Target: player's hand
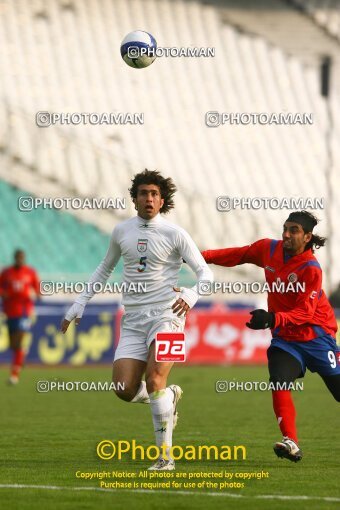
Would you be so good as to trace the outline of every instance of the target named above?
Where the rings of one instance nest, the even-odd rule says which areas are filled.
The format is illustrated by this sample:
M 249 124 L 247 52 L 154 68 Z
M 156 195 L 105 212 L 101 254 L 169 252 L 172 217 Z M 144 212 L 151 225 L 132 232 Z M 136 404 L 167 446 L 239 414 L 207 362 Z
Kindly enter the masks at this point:
M 177 314 L 178 317 L 181 317 L 182 315 L 186 315 L 190 309 L 190 307 L 182 298 L 178 298 L 174 304 L 172 306 L 173 313 Z M 181 289 L 174 287 L 173 286 L 173 290 L 176 292 L 181 292 Z
M 256 330 L 262 329 L 273 328 L 275 324 L 275 314 L 272 312 L 268 312 L 262 309 L 258 309 L 250 312 L 251 317 L 250 321 L 246 323 L 246 326 L 251 329 Z
M 78 303 L 74 303 L 67 312 L 64 319 L 62 321 L 60 329 L 64 333 L 66 332 L 72 320 L 75 319 L 75 325 L 77 326 L 79 323 L 84 311 L 85 306 Z

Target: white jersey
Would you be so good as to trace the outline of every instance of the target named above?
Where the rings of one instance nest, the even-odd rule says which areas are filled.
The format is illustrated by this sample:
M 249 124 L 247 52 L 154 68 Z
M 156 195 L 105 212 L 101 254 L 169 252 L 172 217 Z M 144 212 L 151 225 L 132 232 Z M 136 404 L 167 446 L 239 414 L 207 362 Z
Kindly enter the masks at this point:
M 178 278 L 183 259 L 197 276 L 198 281 L 213 281 L 212 273 L 194 242 L 185 230 L 165 220 L 159 214 L 151 220 L 145 220 L 138 216 L 122 222 L 114 228 L 108 250 L 103 260 L 90 278 L 90 283 L 99 282 L 103 284 L 107 281 L 120 258 L 123 257 L 124 265 L 123 279 L 124 283 L 123 289 L 134 287 L 141 288 L 143 292 L 123 292 L 123 299 L 122 303 L 126 308 L 168 303 L 180 297 L 192 308 L 199 297 L 197 285 L 190 289 L 184 288 L 179 296 L 172 288 L 178 286 Z M 76 303 L 85 305 L 94 294 L 93 290 L 83 293 L 77 298 Z

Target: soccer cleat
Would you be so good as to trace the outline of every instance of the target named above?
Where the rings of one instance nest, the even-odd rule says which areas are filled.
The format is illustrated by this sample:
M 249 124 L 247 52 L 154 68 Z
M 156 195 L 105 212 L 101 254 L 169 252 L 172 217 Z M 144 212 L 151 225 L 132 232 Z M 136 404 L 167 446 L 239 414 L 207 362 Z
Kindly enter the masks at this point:
M 168 471 L 175 470 L 175 463 L 173 459 L 165 460 L 164 458 L 160 458 L 154 465 L 147 469 L 150 470 L 156 470 L 163 471 L 170 470 Z
M 280 458 L 286 458 L 294 462 L 299 462 L 302 458 L 302 452 L 299 448 L 297 444 L 291 439 L 287 437 L 283 437 L 282 441 L 275 443 L 274 447 L 274 451 L 276 455 Z
M 174 408 L 173 415 L 173 428 L 174 430 L 177 424 L 178 418 L 178 416 L 177 407 L 178 403 L 182 396 L 183 392 L 183 390 L 177 385 L 170 385 L 169 387 L 173 393 L 174 397 L 173 398 L 173 410 Z
M 17 385 L 19 382 L 19 377 L 16 375 L 11 375 L 8 380 L 8 385 Z

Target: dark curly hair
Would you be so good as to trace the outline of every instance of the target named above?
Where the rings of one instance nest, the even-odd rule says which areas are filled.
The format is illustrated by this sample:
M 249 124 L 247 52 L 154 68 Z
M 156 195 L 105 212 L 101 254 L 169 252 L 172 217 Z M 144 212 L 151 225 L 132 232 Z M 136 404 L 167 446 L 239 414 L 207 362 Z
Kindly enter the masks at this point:
M 130 195 L 133 200 L 137 199 L 138 186 L 145 184 L 152 184 L 158 186 L 160 190 L 161 198 L 164 199 L 164 203 L 160 210 L 160 213 L 167 213 L 174 208 L 174 202 L 173 197 L 177 189 L 171 177 L 165 178 L 157 171 L 150 171 L 146 169 L 142 172 L 136 174 L 132 180 L 132 185 L 129 189 Z
M 313 233 L 312 232 L 314 228 L 319 222 L 318 218 L 314 215 L 306 210 L 296 211 L 291 213 L 287 221 L 295 221 L 301 225 L 305 233 L 312 233 L 312 236 L 311 240 L 307 243 L 305 247 L 305 251 L 311 248 L 314 254 L 315 249 L 319 249 L 319 248 L 324 246 L 326 242 L 327 238 L 319 236 Z

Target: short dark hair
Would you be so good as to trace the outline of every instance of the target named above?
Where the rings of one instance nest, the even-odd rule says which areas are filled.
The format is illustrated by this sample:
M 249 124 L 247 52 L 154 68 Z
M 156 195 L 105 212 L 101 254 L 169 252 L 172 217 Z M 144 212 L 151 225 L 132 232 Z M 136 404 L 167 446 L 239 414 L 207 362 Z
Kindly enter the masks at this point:
M 150 171 L 146 169 L 142 172 L 136 174 L 132 180 L 132 185 L 129 189 L 130 195 L 133 200 L 137 199 L 138 186 L 144 184 L 153 184 L 159 187 L 162 200 L 164 198 L 164 203 L 160 210 L 161 213 L 167 213 L 174 208 L 174 202 L 173 197 L 177 189 L 171 177 L 165 178 L 157 171 Z

